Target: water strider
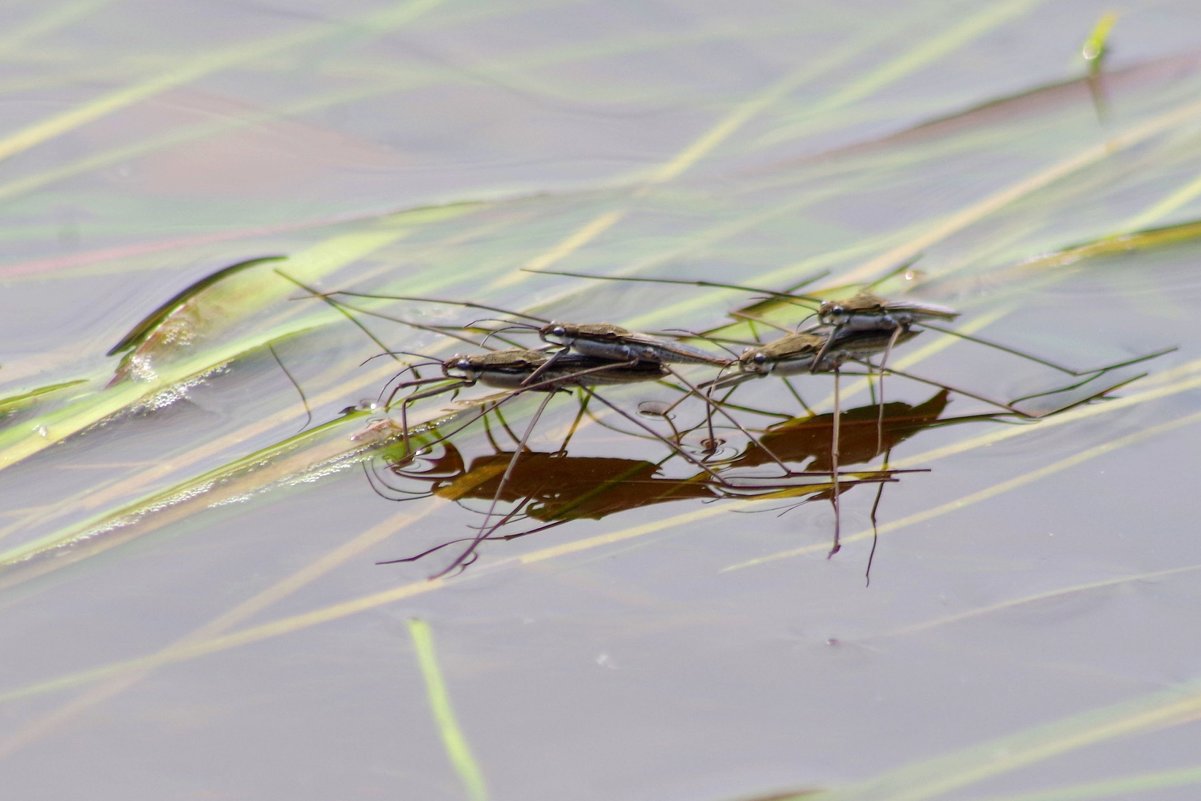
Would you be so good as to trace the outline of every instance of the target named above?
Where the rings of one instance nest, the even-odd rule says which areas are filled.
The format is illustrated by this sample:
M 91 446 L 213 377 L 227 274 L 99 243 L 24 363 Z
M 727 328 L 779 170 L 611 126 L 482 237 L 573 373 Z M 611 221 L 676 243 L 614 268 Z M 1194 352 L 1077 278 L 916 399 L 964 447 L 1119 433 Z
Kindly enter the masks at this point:
M 538 383 L 571 354 L 616 362 L 639 362 L 660 364 L 693 395 L 709 405 L 711 411 L 721 415 L 746 436 L 754 439 L 738 420 L 718 405 L 670 365 L 681 364 L 703 364 L 724 368 L 735 362 L 732 356 L 722 356 L 667 337 L 634 331 L 611 323 L 575 323 L 555 321 L 494 306 L 472 302 L 413 296 L 348 292 L 340 291 L 318 295 L 328 301 L 334 295 L 443 304 L 484 310 L 522 318 L 527 321 L 499 320 L 504 325 L 489 330 L 489 337 L 508 330 L 526 330 L 534 332 L 546 343 L 559 348 L 523 378 L 523 386 Z M 404 323 L 405 321 L 377 312 L 349 307 L 382 318 Z M 712 433 L 712 413 L 705 417 L 710 427 L 709 443 L 716 443 L 716 438 Z M 775 461 L 785 475 L 794 473 L 780 460 Z
M 888 299 L 865 289 L 845 300 L 831 300 L 809 295 L 796 294 L 792 289 L 783 291 L 732 283 L 642 276 L 608 276 L 565 271 L 541 269 L 528 271 L 541 274 L 560 275 L 597 280 L 642 282 L 720 288 L 763 295 L 772 300 L 793 303 L 809 310 L 818 323 L 842 331 L 891 331 L 908 328 L 915 325 L 1008 353 L 1074 377 L 1097 377 L 1111 371 L 1162 356 L 1176 349 L 1167 348 L 1096 367 L 1081 369 L 1068 366 L 999 342 L 958 331 L 941 325 L 960 316 L 958 311 L 944 305 L 909 299 Z M 889 271 L 885 278 L 909 267 L 913 259 Z M 807 286 L 822 275 L 804 280 L 799 286 Z M 1075 385 L 1040 395 L 1073 389 Z M 1039 395 L 1032 395 L 1014 401 L 1025 400 Z M 804 324 L 804 318 L 797 327 Z
M 438 382 L 445 385 L 413 393 L 402 401 L 402 431 L 408 431 L 405 409 L 412 400 L 458 389 L 477 382 L 510 391 L 485 408 L 485 414 L 516 395 L 531 391 L 547 392 L 531 419 L 497 484 L 497 488 L 478 534 L 453 562 L 437 575 L 443 575 L 464 565 L 473 555 L 480 542 L 488 538 L 515 514 L 516 509 L 491 525 L 495 512 L 524 453 L 528 451 L 526 445 L 554 393 L 570 387 L 579 387 L 589 399 L 595 399 L 663 443 L 704 473 L 703 481 L 714 483 L 731 493 L 745 493 L 763 485 L 763 479 L 732 480 L 685 451 L 643 422 L 595 392 L 596 385 L 656 380 L 666 375 L 666 367 L 658 362 L 636 361 L 618 362 L 572 353 L 563 356 L 534 383 L 528 383 L 528 377 L 544 367 L 551 357 L 540 351 L 511 350 L 473 356 L 456 356 L 442 362 L 443 376 L 439 378 L 423 378 L 398 384 L 389 399 L 389 406 L 400 389 Z M 830 476 L 829 471 L 792 471 L 785 466 L 786 475 L 767 485 L 773 489 L 782 488 L 784 480 L 802 476 Z M 845 484 L 892 480 L 892 473 L 875 473 L 870 476 L 854 475 Z
M 749 348 L 736 358 L 727 358 L 668 338 L 636 332 L 611 323 L 577 324 L 552 321 L 483 304 L 407 296 L 372 296 L 368 297 L 443 303 L 483 309 L 525 319 L 526 323 L 502 319 L 503 328 L 488 331 L 490 336 L 504 329 L 520 328 L 535 331 L 543 341 L 560 349 L 552 353 L 519 348 L 472 356 L 457 355 L 443 362 L 432 358 L 428 364 L 440 366 L 443 376 L 398 382 L 387 396 L 386 407 L 390 407 L 400 391 L 436 383 L 440 386 L 411 393 L 401 401 L 401 430 L 408 439 L 408 407 L 417 400 L 479 383 L 510 391 L 504 400 L 525 391 L 554 392 L 574 385 L 673 448 L 675 444 L 589 389 L 591 385 L 658 379 L 671 372 L 695 395 L 704 399 L 711 409 L 705 420 L 711 424 L 712 409 L 726 416 L 755 443 L 755 438 L 705 392 L 683 380 L 669 365 L 681 363 L 705 364 L 725 370 L 736 367 L 739 375 L 719 378 L 703 386 L 711 389 L 762 375 L 825 371 L 835 374 L 835 421 L 831 449 L 831 470 L 819 474 L 831 477 L 836 519 L 834 552 L 838 550 L 840 474 L 838 468 L 838 382 L 841 365 L 849 360 L 870 365 L 869 357 L 917 334 L 907 328 L 925 309 L 871 301 L 846 309 L 825 309 L 838 327 L 789 334 L 767 344 Z M 502 477 L 477 541 L 500 525 L 488 526 L 505 487 L 521 456 L 518 450 Z M 549 401 L 549 394 L 539 406 L 521 440 L 523 448 Z M 681 450 L 681 454 L 724 485 L 729 485 L 715 470 Z M 759 446 L 789 476 L 818 474 L 793 471 L 766 448 Z M 473 544 L 447 570 L 461 566 L 474 550 Z
M 942 325 L 953 321 L 960 313 L 944 305 L 905 299 L 899 300 L 887 299 L 865 289 L 846 300 L 822 300 L 811 310 L 819 325 L 830 329 L 826 342 L 827 349 L 843 335 L 856 332 L 885 334 L 891 337 L 881 350 L 882 356 L 876 368 L 881 374 L 880 403 L 884 401 L 882 376 L 886 373 L 905 376 L 921 382 L 948 387 L 958 393 L 998 407 L 1020 416 L 1035 419 L 1069 407 L 1061 406 L 1038 412 L 1025 411 L 1017 405 L 1034 399 L 1073 391 L 1100 379 L 1113 371 L 1159 357 L 1176 349 L 1166 348 L 1088 369 L 1076 369 L 996 341 L 964 333 Z M 959 338 L 1031 361 L 1080 380 L 1052 389 L 1026 395 L 1004 402 L 945 384 L 887 368 L 887 363 L 892 350 L 915 325 L 919 331 L 927 329 Z M 680 279 L 637 278 L 642 281 L 718 287 L 767 295 L 771 299 L 784 300 L 802 305 L 815 302 L 817 298 L 730 283 L 688 281 Z M 1138 378 L 1141 375 L 1107 384 L 1072 406 L 1094 399 Z M 810 372 L 825 372 L 825 353 L 823 349 L 808 362 Z M 548 270 L 536 271 L 607 280 L 635 280 L 621 277 L 591 275 Z M 803 350 L 788 359 L 803 362 L 807 355 Z M 910 261 L 889 272 L 890 276 L 909 267 Z M 877 424 L 878 436 L 882 437 L 882 410 Z M 799 331 L 802 320 L 797 327 L 799 333 L 821 334 L 820 330 Z M 745 359 L 740 359 L 740 368 L 746 371 Z M 773 361 L 769 352 L 767 362 Z
M 574 381 L 581 369 L 606 373 L 604 365 L 622 365 L 629 370 L 639 365 L 651 365 L 657 379 L 670 372 L 686 384 L 690 393 L 705 400 L 711 411 L 706 417 L 712 431 L 711 412 L 716 409 L 754 442 L 755 438 L 705 392 L 687 382 L 667 365 L 671 363 L 703 363 L 726 369 L 737 365 L 739 380 L 775 372 L 784 375 L 808 371 L 815 365 L 835 373 L 837 388 L 837 369 L 845 359 L 869 355 L 902 338 L 897 334 L 853 330 L 840 335 L 809 332 L 784 336 L 769 344 L 748 349 L 736 359 L 725 358 L 663 338 L 642 334 L 611 324 L 572 324 L 550 321 L 537 325 L 507 322 L 505 328 L 535 329 L 544 341 L 562 348 L 549 356 L 541 351 L 511 350 L 475 357 L 456 356 L 442 363 L 443 377 L 399 383 L 388 397 L 388 407 L 400 389 L 457 378 L 457 383 L 406 396 L 401 406 L 402 428 L 407 433 L 407 406 L 413 401 L 478 381 L 512 391 L 562 388 L 563 382 L 583 385 L 602 381 Z M 783 470 L 786 477 L 818 474 L 831 477 L 836 518 L 834 553 L 838 550 L 838 502 L 840 476 L 837 464 L 837 432 L 835 428 L 831 471 L 792 471 L 780 458 L 771 459 Z M 664 442 L 663 437 L 594 393 L 589 394 Z M 681 451 L 684 456 L 724 484 L 726 480 L 702 462 Z M 527 439 L 545 407 L 545 400 L 536 412 L 522 441 Z M 455 569 L 470 555 L 470 548 L 447 569 Z M 707 386 L 724 386 L 720 378 Z M 509 469 L 499 485 L 502 489 L 510 473 Z M 830 352 L 831 340 L 838 343 L 836 351 Z M 905 331 L 904 340 L 916 334 Z M 759 447 L 771 458 L 770 449 Z M 485 522 L 483 537 L 489 536 Z
M 869 329 L 861 331 L 810 331 L 786 334 L 762 345 L 747 348 L 737 359 L 738 374 L 727 377 L 718 376 L 709 386 L 716 387 L 735 385 L 754 378 L 761 378 L 773 374 L 783 376 L 816 372 L 831 372 L 834 378 L 832 423 L 830 453 L 831 502 L 834 510 L 835 524 L 834 540 L 828 556 L 833 556 L 840 548 L 840 511 L 839 458 L 840 436 L 840 376 L 843 363 L 850 360 L 870 364 L 867 360 L 870 356 L 901 341 L 909 340 L 920 332 L 910 330 L 887 332 Z
M 551 357 L 544 352 L 518 349 L 475 355 L 456 355 L 442 362 L 442 378 L 421 378 L 399 383 L 389 396 L 388 407 L 401 389 L 440 381 L 445 385 L 410 394 L 402 402 L 402 431 L 407 441 L 408 431 L 406 408 L 414 400 L 481 383 L 487 386 L 509 390 L 502 398 L 486 406 L 484 413 L 525 392 L 536 391 L 545 393 L 509 460 L 480 527 L 480 531 L 450 564 L 433 577 L 441 576 L 463 566 L 474 554 L 479 545 L 496 527 L 489 525 L 509 481 L 540 418 L 554 395 L 570 387 L 588 388 L 599 384 L 622 384 L 661 379 L 667 373 L 658 362 L 631 361 L 619 362 L 574 354 L 562 358 L 552 367 L 545 366 Z M 620 409 L 589 390 L 589 394 L 622 414 Z M 654 430 L 627 414 L 628 419 L 654 434 Z M 529 380 L 536 373 L 541 373 L 535 382 Z
M 545 342 L 587 356 L 616 361 L 641 360 L 668 364 L 687 363 L 723 366 L 730 358 L 664 336 L 633 331 L 608 322 L 582 324 L 557 321 L 478 302 L 414 296 L 337 291 L 315 295 L 327 299 L 337 296 L 442 304 L 482 310 L 523 319 L 528 322 L 499 319 L 503 326 L 489 331 L 490 336 L 505 330 L 531 330 Z M 384 314 L 355 307 L 347 306 L 357 311 L 397 322 L 410 323 Z
M 489 387 L 513 391 L 504 400 L 524 391 L 539 391 L 554 392 L 571 385 L 618 384 L 661 379 L 667 374 L 659 363 L 634 361 L 620 362 L 601 360 L 577 355 L 559 360 L 558 364 L 546 369 L 551 356 L 542 351 L 516 348 L 471 355 L 457 354 L 445 360 L 432 359 L 405 367 L 385 388 L 406 372 L 424 366 L 435 365 L 441 368 L 442 376 L 414 379 L 397 383 L 386 397 L 383 408 L 390 409 L 401 390 L 433 384 L 440 386 L 408 394 L 400 403 L 402 435 L 408 440 L 407 408 L 414 401 L 481 384 Z M 531 383 L 529 378 L 541 371 L 539 380 Z

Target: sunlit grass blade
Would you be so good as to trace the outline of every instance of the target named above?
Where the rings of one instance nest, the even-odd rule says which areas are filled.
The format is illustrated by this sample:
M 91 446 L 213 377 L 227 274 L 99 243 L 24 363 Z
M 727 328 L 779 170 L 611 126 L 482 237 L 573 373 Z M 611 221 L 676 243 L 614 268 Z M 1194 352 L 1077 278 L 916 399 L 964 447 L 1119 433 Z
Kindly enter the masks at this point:
M 26 421 L 29 425 L 0 432 L 0 470 L 68 438 L 107 417 L 133 407 L 160 392 L 190 380 L 196 380 L 240 355 L 309 325 L 299 313 L 301 304 L 287 304 L 282 311 L 292 314 L 273 329 L 268 327 L 223 342 L 218 335 L 213 346 L 156 354 L 153 380 L 145 382 L 122 382 L 111 387 L 83 394 L 66 406 Z M 211 277 L 218 280 L 180 294 L 132 331 L 122 342 L 132 344 L 134 338 L 153 345 L 154 330 L 182 308 L 181 303 L 205 305 L 204 314 L 210 325 L 215 321 L 226 327 L 288 297 L 295 289 L 295 285 L 271 273 L 270 263 L 258 262 L 235 266 L 234 271 Z M 466 207 L 447 207 L 421 210 L 383 220 L 380 224 L 336 236 L 282 261 L 290 274 L 309 281 L 367 256 L 411 233 L 412 227 L 465 214 Z M 265 270 L 272 280 L 260 280 L 251 273 L 256 269 Z M 165 347 L 175 341 L 175 335 L 163 338 Z M 91 380 L 101 383 L 102 374 Z
M 430 708 L 449 759 L 472 801 L 484 801 L 488 796 L 482 771 L 473 756 L 469 745 L 457 721 L 436 655 L 431 628 L 426 621 L 414 618 L 408 621 L 410 633 L 426 688 Z

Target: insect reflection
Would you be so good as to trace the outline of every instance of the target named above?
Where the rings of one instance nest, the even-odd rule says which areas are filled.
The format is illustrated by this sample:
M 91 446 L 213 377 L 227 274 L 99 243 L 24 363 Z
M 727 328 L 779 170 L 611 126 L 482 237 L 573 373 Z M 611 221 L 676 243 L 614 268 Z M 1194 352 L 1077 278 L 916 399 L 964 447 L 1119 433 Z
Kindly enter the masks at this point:
M 897 480 L 891 474 L 868 468 L 847 474 L 836 484 L 828 480 L 804 483 L 759 478 L 720 482 L 704 472 L 678 477 L 667 476 L 667 462 L 679 454 L 672 453 L 660 461 L 624 457 L 571 455 L 566 448 L 574 430 L 555 451 L 522 451 L 519 461 L 512 459 L 517 451 L 503 449 L 488 428 L 492 452 L 468 458 L 451 442 L 443 440 L 413 456 L 399 446 L 381 451 L 366 474 L 376 494 L 397 502 L 436 497 L 451 501 L 485 518 L 487 514 L 472 503 L 489 504 L 498 501 L 509 506 L 499 524 L 488 526 L 483 536 L 451 538 L 421 552 L 385 563 L 417 561 L 448 547 L 487 540 L 506 541 L 538 533 L 574 520 L 598 520 L 616 513 L 677 501 L 735 501 L 787 497 L 790 507 L 811 500 L 829 500 L 837 487 L 840 494 L 862 483 L 882 484 Z M 787 460 L 824 473 L 830 469 L 829 441 L 833 416 L 828 414 L 791 420 L 771 427 L 760 435 L 768 444 L 751 439 L 741 452 L 726 461 L 723 476 L 775 462 L 768 449 L 779 448 Z M 938 420 L 947 404 L 948 392 L 943 390 L 919 406 L 898 402 L 886 404 L 885 444 L 889 449 Z M 843 465 L 869 464 L 879 456 L 875 427 L 877 406 L 872 404 L 844 412 L 848 428 Z M 466 568 L 478 555 L 474 552 L 457 567 Z M 540 524 L 514 531 L 523 520 Z

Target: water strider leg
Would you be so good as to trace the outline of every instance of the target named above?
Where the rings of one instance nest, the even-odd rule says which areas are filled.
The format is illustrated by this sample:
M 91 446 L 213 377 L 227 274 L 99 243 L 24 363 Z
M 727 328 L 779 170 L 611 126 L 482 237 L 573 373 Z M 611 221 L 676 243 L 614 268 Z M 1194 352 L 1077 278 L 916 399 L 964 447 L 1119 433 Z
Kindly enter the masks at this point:
M 840 420 L 840 365 L 835 364 L 833 369 L 834 381 L 834 395 L 832 425 L 831 461 L 832 501 L 834 512 L 834 538 L 831 550 L 827 556 L 828 560 L 840 550 L 840 503 L 839 468 L 838 460 L 839 452 Z
M 590 399 L 587 395 L 583 395 L 580 399 L 579 409 L 570 426 L 566 435 L 557 452 L 560 454 L 566 454 L 568 445 L 570 441 L 574 436 L 579 426 L 587 412 L 588 404 Z
M 893 368 L 885 368 L 884 372 L 933 386 L 937 386 L 1000 408 L 1026 419 L 1039 419 L 1089 402 L 1147 375 L 1142 373 L 1105 387 L 1089 396 L 1060 407 L 1039 413 L 1033 413 L 1022 410 L 1011 404 L 1000 401 L 947 384 Z M 871 369 L 875 367 L 868 359 L 850 359 Z M 1081 385 L 1089 382 L 1085 380 Z
M 883 483 L 881 483 L 877 490 L 876 496 L 871 509 L 870 517 L 873 533 L 872 543 L 865 573 L 865 586 L 870 588 L 870 575 L 878 543 L 878 530 L 877 517 L 878 509 L 882 499 L 883 487 Z M 887 471 L 891 453 L 891 448 L 885 452 L 881 468 Z
M 300 431 L 304 431 L 312 423 L 312 412 L 309 406 L 306 395 L 300 385 L 292 374 L 288 369 L 271 343 L 267 343 L 268 350 L 280 369 L 284 374 L 292 385 L 301 399 L 306 416 L 305 423 L 301 426 Z
M 411 394 L 402 399 L 400 408 L 402 437 L 407 451 L 412 452 L 407 415 L 409 405 L 416 400 L 443 394 L 450 391 L 456 392 L 464 386 L 470 386 L 472 382 L 460 381 L 451 384 Z M 446 382 L 446 377 L 440 378 L 418 379 L 410 385 L 420 385 L 438 382 Z M 385 411 L 390 410 L 395 395 L 402 387 L 398 386 L 389 396 L 384 406 Z
M 385 294 L 363 293 L 343 290 L 324 294 L 366 298 L 365 299 L 397 300 L 422 303 L 429 303 L 458 306 L 464 308 L 470 308 L 518 317 L 544 324 L 551 321 L 535 316 L 502 308 L 470 301 L 462 301 L 434 298 Z
M 556 393 L 548 392 L 537 408 L 502 476 L 486 514 L 479 534 L 472 538 L 467 548 L 446 567 L 431 577 L 431 579 L 442 577 L 459 567 L 464 566 L 464 562 L 475 552 L 481 542 L 495 531 L 495 527 L 488 526 L 505 487 L 523 453 L 527 448 L 527 442 L 547 406 Z
M 785 292 L 736 284 L 701 280 L 693 280 L 637 276 L 609 276 L 575 272 L 544 269 L 522 268 L 523 271 L 541 274 L 566 276 L 596 280 L 619 281 L 694 286 L 704 288 L 718 288 L 757 293 L 781 300 L 803 300 L 820 304 L 820 298 L 795 294 L 795 290 L 805 287 L 827 276 L 830 272 L 822 271 L 806 278 L 793 285 Z
M 884 383 L 884 372 L 891 352 L 902 332 L 902 328 L 898 326 L 893 330 L 882 356 L 880 366 L 879 393 L 877 423 L 877 441 L 876 452 L 879 453 L 882 449 L 882 438 L 885 396 Z
M 741 425 L 738 420 L 724 409 L 721 402 L 712 400 L 712 384 L 704 392 L 681 376 L 678 372 L 669 366 L 665 365 L 671 374 L 687 388 L 689 392 L 704 401 L 708 407 L 706 417 L 710 440 L 715 442 L 715 435 L 712 424 L 712 412 L 717 411 L 752 442 L 759 446 L 768 457 L 783 471 L 785 476 L 797 475 L 782 460 Z
M 1173 347 L 1158 350 L 1151 353 L 1130 358 L 1092 369 L 1078 370 L 996 341 L 957 331 L 923 321 L 921 327 L 936 331 L 999 350 L 1075 377 L 1081 377 L 1108 372 L 1165 355 L 1178 349 Z

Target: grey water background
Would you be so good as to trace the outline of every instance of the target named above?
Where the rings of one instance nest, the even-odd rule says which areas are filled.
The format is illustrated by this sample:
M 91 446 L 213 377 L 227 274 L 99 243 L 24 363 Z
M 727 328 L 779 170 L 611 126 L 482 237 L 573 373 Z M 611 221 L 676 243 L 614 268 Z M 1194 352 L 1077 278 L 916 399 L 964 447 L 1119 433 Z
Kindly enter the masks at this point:
M 648 506 L 490 547 L 462 578 L 382 604 L 369 599 L 422 581 L 431 565 L 375 566 L 462 534 L 477 516 L 436 497 L 398 505 L 377 497 L 358 469 L 340 470 L 197 511 L 145 537 L 0 594 L 1 780 L 13 798 L 465 798 L 438 734 L 406 621 L 428 621 L 458 721 L 494 799 L 736 799 L 792 789 L 835 789 L 1001 737 L 1197 681 L 1195 522 L 1196 389 L 950 455 L 884 492 L 881 522 L 913 521 L 882 535 L 869 588 L 863 578 L 871 538 L 853 538 L 828 561 L 829 505 L 735 509 L 693 501 Z M 634 320 L 679 297 L 677 290 L 581 287 L 564 279 L 501 281 L 613 207 L 626 215 L 594 243 L 556 263 L 595 272 L 664 253 L 659 273 L 730 279 L 853 245 L 870 232 L 949 216 L 1007 178 L 1026 155 L 1018 141 L 976 122 L 977 148 L 906 150 L 902 131 L 1082 73 L 1078 45 L 1107 6 L 1088 2 L 886 5 L 630 3 L 203 4 L 170 2 L 10 3 L 1 10 L 4 251 L 0 264 L 0 396 L 70 377 L 93 365 L 138 319 L 189 283 L 243 257 L 294 252 L 392 211 L 472 199 L 492 204 L 460 246 L 418 235 L 338 274 L 344 285 L 444 272 L 450 297 L 480 292 L 473 268 L 489 269 L 486 301 L 510 307 L 568 293 L 555 311 Z M 983 227 L 925 250 L 930 292 L 975 314 L 1015 305 L 988 333 L 1084 365 L 1178 344 L 1146 380 L 1196 359 L 1196 244 L 1107 257 L 1045 281 L 980 279 L 939 285 L 940 266 L 976 253 L 982 266 L 1042 253 L 1057 226 L 1103 230 L 1196 177 L 1201 154 L 1194 116 L 1158 144 L 1086 173 L 1093 201 L 1017 209 L 1018 224 Z M 248 420 L 271 420 L 259 448 L 302 424 L 293 391 L 267 357 L 234 365 L 172 403 L 114 419 L 0 472 L 6 536 L 31 539 L 53 529 L 25 523 L 70 498 L 63 520 L 84 519 L 89 498 L 135 467 L 169 461 Z M 1198 729 L 1188 722 L 1072 750 L 946 796 L 984 798 L 1127 775 L 1197 767 Z M 1201 31 L 1190 3 L 1131 3 L 1120 10 L 1107 70 L 1117 72 L 1196 53 Z M 937 357 L 937 375 L 1003 395 L 1034 380 L 1035 371 L 956 345 Z M 1063 124 L 1054 96 L 1031 112 L 1039 142 L 1066 148 L 1102 126 L 1087 100 L 1063 101 L 1081 113 Z M 179 641 L 227 636 L 218 622 L 233 609 L 265 636 L 160 664 L 137 662 Z M 323 334 L 320 354 L 282 346 L 303 387 L 334 353 L 355 362 L 372 352 L 350 328 Z M 985 421 L 923 430 L 893 456 L 924 454 L 1000 429 Z M 593 429 L 570 453 L 663 458 L 661 447 Z M 714 243 L 705 234 L 749 208 L 767 212 L 801 197 L 814 204 Z M 843 532 L 867 533 L 872 492 L 858 488 L 843 497 Z M 319 423 L 370 393 L 354 388 L 314 406 Z M 1136 89 L 1109 99 L 1113 121 L 1145 113 Z M 724 294 L 678 324 L 699 327 L 738 301 Z M 25 689 L 120 662 L 127 668 L 46 691 Z M 649 533 L 553 555 L 543 550 L 642 528 Z M 922 404 L 937 390 L 895 381 L 888 398 Z M 339 614 L 271 634 L 273 624 L 331 608 Z M 546 432 L 559 431 L 575 412 L 568 401 L 549 413 Z M 1030 482 L 1019 479 L 1088 451 L 1093 455 Z M 1140 798 L 1189 798 L 1190 787 L 1141 791 Z M 754 400 L 798 413 L 764 387 L 753 388 Z M 338 550 L 362 536 L 371 541 L 343 559 Z M 1138 433 L 1179 419 L 1180 426 L 1140 439 Z M 747 563 L 807 546 L 794 557 Z

